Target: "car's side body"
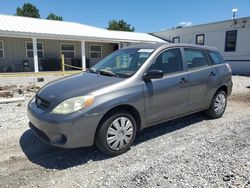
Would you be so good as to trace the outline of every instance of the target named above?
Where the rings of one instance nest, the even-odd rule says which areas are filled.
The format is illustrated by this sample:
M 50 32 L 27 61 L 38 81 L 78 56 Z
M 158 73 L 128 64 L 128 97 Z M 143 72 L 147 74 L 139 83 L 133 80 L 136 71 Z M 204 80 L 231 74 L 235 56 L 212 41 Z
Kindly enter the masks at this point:
M 187 63 L 184 56 L 183 51 L 184 48 L 192 48 L 196 49 L 218 51 L 214 48 L 197 46 L 184 44 L 171 44 L 171 46 L 164 46 L 156 50 L 154 54 L 146 61 L 142 68 L 137 72 L 140 72 L 127 80 L 122 84 L 118 84 L 93 93 L 96 95 L 103 94 L 111 97 L 103 104 L 101 111 L 106 111 L 105 113 L 115 108 L 126 106 L 130 106 L 139 112 L 141 123 L 140 129 L 141 129 L 179 117 L 208 109 L 212 99 L 218 89 L 222 87 L 227 90 L 226 91 L 229 96 L 232 90 L 231 71 L 227 64 L 214 65 L 208 56 L 209 66 L 189 71 L 187 67 Z M 152 82 L 146 82 L 142 79 L 144 74 L 155 58 L 161 53 L 166 50 L 172 49 L 175 48 L 180 48 L 182 53 L 183 67 L 183 71 L 177 73 L 166 75 L 161 79 L 150 80 Z M 182 78 L 186 79 L 188 83 L 180 84 Z
M 98 88 L 89 88 L 87 91 L 95 96 L 95 101 L 92 105 L 77 112 L 66 116 L 51 114 L 51 110 L 61 101 L 66 98 L 79 95 L 79 91 L 83 84 L 73 87 L 72 84 L 72 79 L 67 83 L 67 78 L 56 82 L 62 82 L 61 86 L 56 88 L 52 83 L 48 85 L 37 93 L 37 96 L 53 101 L 51 106 L 47 109 L 39 109 L 35 100 L 31 101 L 28 106 L 28 113 L 31 124 L 31 127 L 34 131 L 42 140 L 46 141 L 55 146 L 67 148 L 90 146 L 94 144 L 97 131 L 103 119 L 110 113 L 119 109 L 125 109 L 131 112 L 136 120 L 138 125 L 138 130 L 160 123 L 200 111 L 208 109 L 215 93 L 221 88 L 229 95 L 232 89 L 231 72 L 229 66 L 225 63 L 214 65 L 212 58 L 209 56 L 208 51 L 216 52 L 218 51 L 214 48 L 183 44 L 161 44 L 157 45 L 141 45 L 141 48 L 155 48 L 153 53 L 133 76 L 126 79 L 112 78 L 99 75 L 89 75 L 92 73 L 83 73 L 80 75 L 75 75 L 73 81 L 78 82 L 84 77 L 90 81 L 95 80 L 95 84 L 99 84 Z M 178 49 L 182 64 L 179 71 L 164 75 L 163 78 L 146 81 L 142 78 L 149 68 L 159 55 L 171 49 Z M 206 66 L 189 70 L 189 63 L 185 55 L 186 49 L 200 50 L 206 59 L 208 65 Z M 73 91 L 62 96 L 60 100 L 53 95 L 62 87 L 68 87 Z

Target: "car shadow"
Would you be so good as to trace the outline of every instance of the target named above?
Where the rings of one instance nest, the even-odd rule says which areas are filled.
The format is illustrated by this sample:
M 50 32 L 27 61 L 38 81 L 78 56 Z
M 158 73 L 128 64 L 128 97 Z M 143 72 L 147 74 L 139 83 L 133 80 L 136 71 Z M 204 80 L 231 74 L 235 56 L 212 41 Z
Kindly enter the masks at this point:
M 173 132 L 180 129 L 184 128 L 192 124 L 194 124 L 205 120 L 209 120 L 208 116 L 206 116 L 203 112 L 199 112 L 197 113 L 183 117 L 173 120 L 166 122 L 144 129 L 138 133 L 134 142 L 133 145 L 136 145 L 148 140 L 153 139 L 162 135 Z
M 98 161 L 107 159 L 111 158 L 103 154 L 97 149 L 94 147 L 85 148 L 69 149 L 63 149 L 54 147 L 44 143 L 35 136 L 30 129 L 24 132 L 19 141 L 22 150 L 31 162 L 43 167 L 47 169 L 56 169 L 61 170 L 69 168 L 87 163 L 91 161 Z M 147 128 L 138 133 L 133 144 L 134 147 L 139 144 L 143 142 L 180 129 L 184 128 L 190 125 L 207 119 L 208 118 L 201 113 L 197 113 L 192 115 L 181 118 Z

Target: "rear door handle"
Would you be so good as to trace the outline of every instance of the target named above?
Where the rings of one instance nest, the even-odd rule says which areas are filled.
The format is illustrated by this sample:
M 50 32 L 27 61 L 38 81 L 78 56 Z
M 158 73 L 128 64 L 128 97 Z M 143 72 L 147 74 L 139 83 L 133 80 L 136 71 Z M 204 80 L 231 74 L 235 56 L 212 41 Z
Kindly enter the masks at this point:
M 216 76 L 216 72 L 215 74 L 212 70 L 209 76 L 211 77 Z
M 185 84 L 189 81 L 187 79 L 183 78 L 182 77 L 179 83 L 181 84 Z

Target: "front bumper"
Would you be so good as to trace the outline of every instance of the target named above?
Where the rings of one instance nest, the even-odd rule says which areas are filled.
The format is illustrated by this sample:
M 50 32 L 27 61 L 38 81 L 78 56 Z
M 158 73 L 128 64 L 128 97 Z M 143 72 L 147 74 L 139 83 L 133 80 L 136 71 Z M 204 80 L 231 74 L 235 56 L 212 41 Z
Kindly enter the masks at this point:
M 35 102 L 30 102 L 28 106 L 28 116 L 30 121 L 29 125 L 31 129 L 39 139 L 54 146 L 65 148 L 70 148 L 85 147 L 92 146 L 94 143 L 95 133 L 98 125 L 103 115 L 104 114 L 89 114 L 85 113 L 77 112 L 73 114 L 65 115 L 56 115 L 41 109 L 36 106 Z

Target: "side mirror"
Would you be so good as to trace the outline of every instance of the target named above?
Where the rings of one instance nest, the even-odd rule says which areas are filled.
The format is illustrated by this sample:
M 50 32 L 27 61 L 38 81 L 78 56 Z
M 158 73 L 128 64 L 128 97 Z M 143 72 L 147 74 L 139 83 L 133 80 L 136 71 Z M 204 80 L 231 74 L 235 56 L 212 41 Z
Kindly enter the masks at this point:
M 147 82 L 153 79 L 158 79 L 163 78 L 164 74 L 163 71 L 159 70 L 150 70 L 143 75 L 143 79 L 146 83 Z

